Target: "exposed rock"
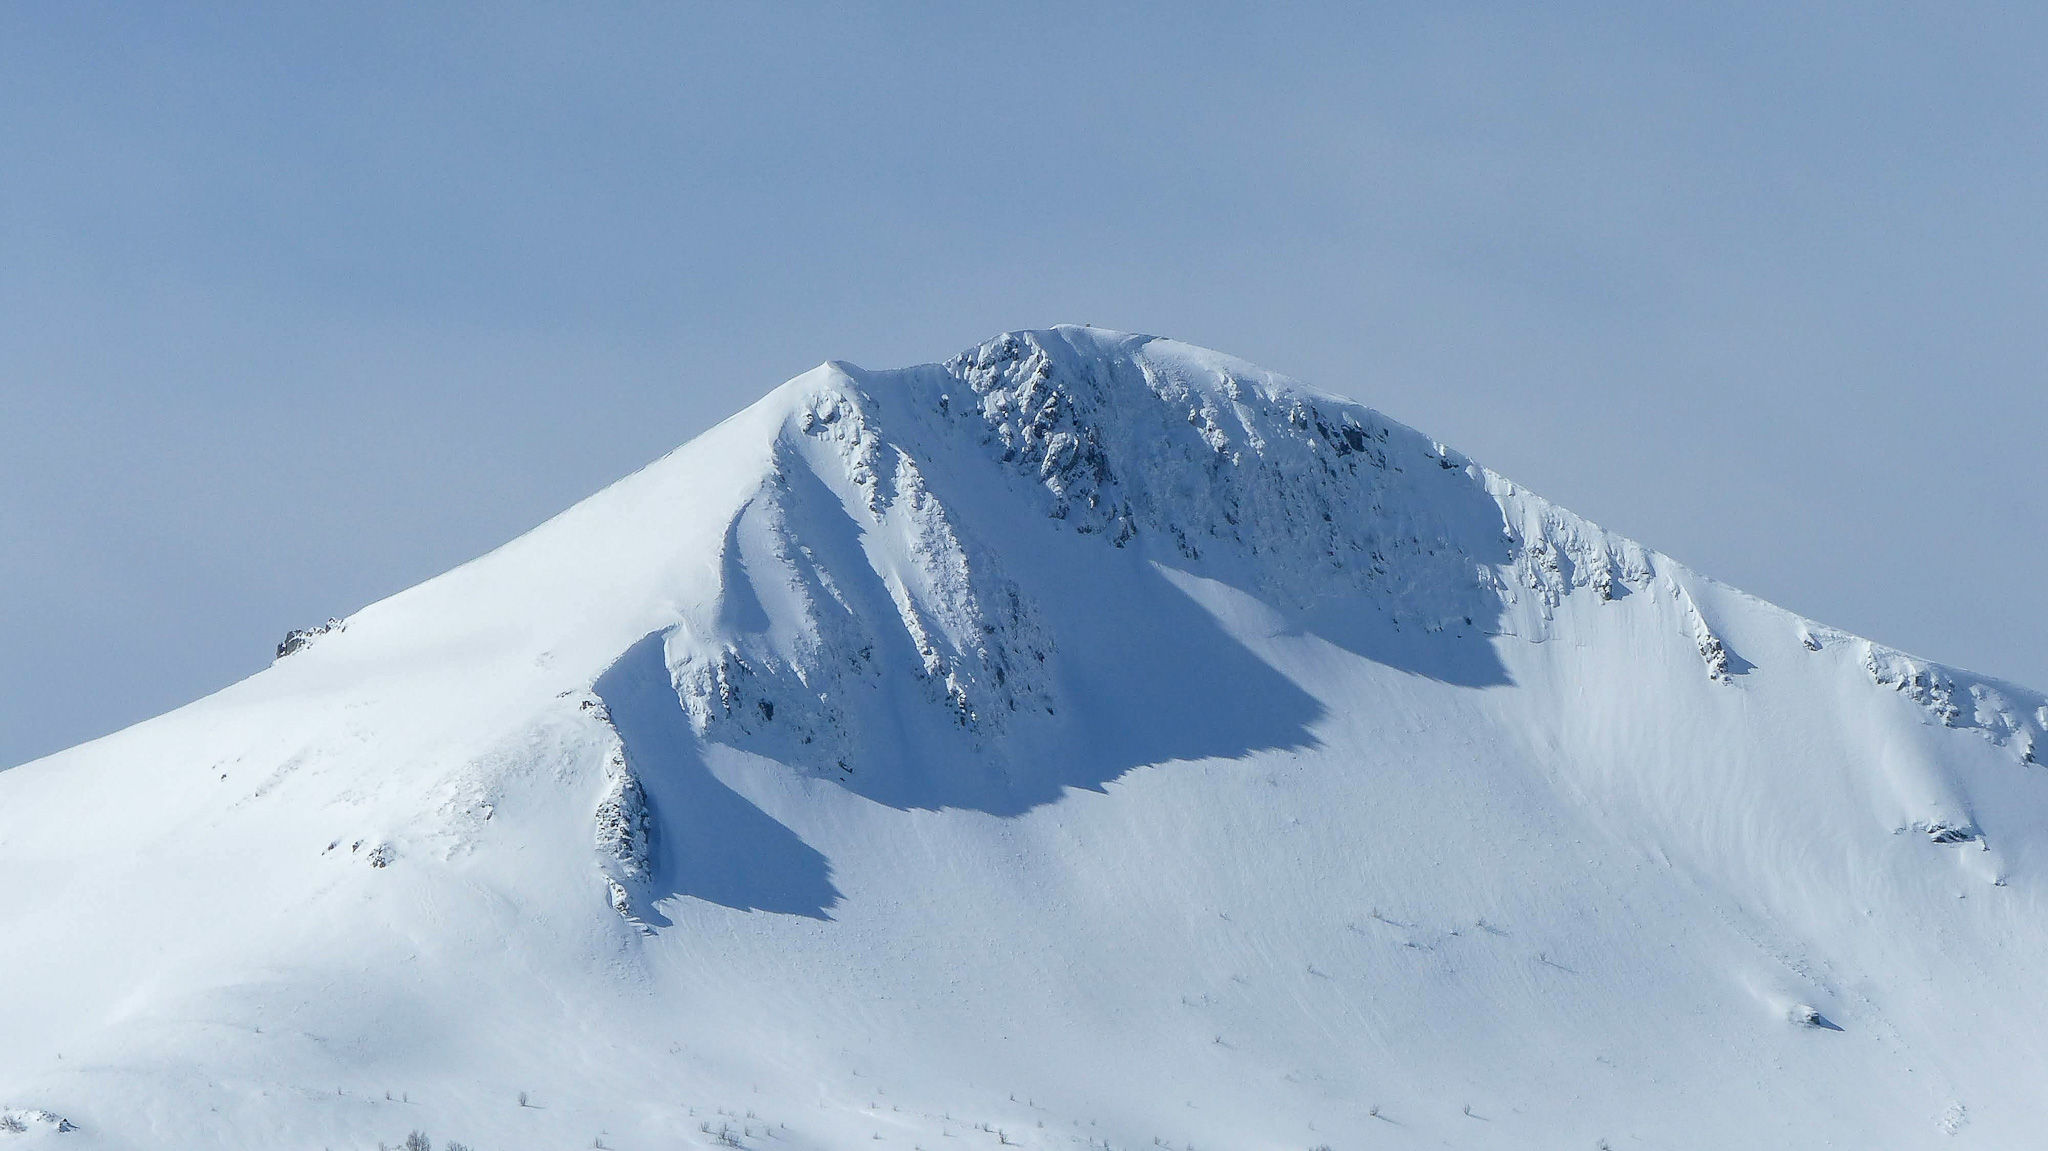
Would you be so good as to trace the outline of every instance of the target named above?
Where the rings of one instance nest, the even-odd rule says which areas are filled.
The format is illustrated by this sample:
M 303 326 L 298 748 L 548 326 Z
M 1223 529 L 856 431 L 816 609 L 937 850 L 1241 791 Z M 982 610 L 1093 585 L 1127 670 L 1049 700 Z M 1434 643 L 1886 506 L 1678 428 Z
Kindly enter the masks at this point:
M 344 620 L 337 618 L 330 618 L 326 623 L 311 628 L 290 630 L 283 641 L 277 646 L 275 658 L 281 659 L 308 646 L 320 637 L 345 630 L 346 625 Z
M 643 885 L 651 878 L 653 861 L 652 819 L 642 786 L 630 768 L 625 748 L 602 701 L 591 698 L 583 700 L 581 706 L 603 724 L 609 741 L 604 764 L 606 786 L 594 813 L 594 840 L 612 906 L 622 915 L 631 915 L 630 887 Z
M 2010 747 L 2022 763 L 2036 764 L 2036 751 L 2048 730 L 2048 704 L 2039 696 L 2011 685 L 1978 679 L 1961 672 L 1922 661 L 1882 645 L 1864 641 L 1862 663 L 1873 684 L 1895 690 L 1917 704 L 1946 727 L 1974 730 L 1997 745 Z
M 1975 827 L 1968 824 L 1941 820 L 1937 820 L 1927 823 L 1914 825 L 1915 829 L 1923 832 L 1935 844 L 1952 845 L 1976 841 L 1981 838 L 1981 834 Z
M 67 1133 L 79 1130 L 76 1124 L 61 1116 L 43 1109 L 0 1109 L 0 1135 L 15 1134 L 26 1134 L 39 1130 L 54 1133 Z

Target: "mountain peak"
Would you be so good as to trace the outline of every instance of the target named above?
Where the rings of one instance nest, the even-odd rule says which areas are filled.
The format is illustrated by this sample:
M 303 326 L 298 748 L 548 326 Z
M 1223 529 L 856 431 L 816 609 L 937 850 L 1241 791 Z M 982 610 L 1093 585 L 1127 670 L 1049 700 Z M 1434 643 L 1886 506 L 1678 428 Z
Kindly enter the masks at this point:
M 831 361 L 485 558 L 286 641 L 271 669 L 174 713 L 0 776 L 0 1078 L 11 1112 L 110 1146 L 210 1138 L 237 1146 L 365 1144 L 423 1126 L 470 1143 L 753 1146 L 932 1145 L 969 1127 L 1024 1147 L 1299 1144 L 1390 1130 L 1453 1145 L 1588 1145 L 1617 1132 L 1669 1147 L 1752 1144 L 1762 1115 L 1783 1143 L 1897 1143 L 1900 1130 L 1972 1130 L 2017 1146 L 2047 1121 L 2028 1049 L 2048 1016 L 2031 1005 L 2048 938 L 2036 863 L 2048 853 L 2048 699 L 1901 654 L 1761 603 L 1557 507 L 1374 410 L 1213 352 L 1153 337 L 1067 327 L 1007 333 L 943 362 L 886 372 Z

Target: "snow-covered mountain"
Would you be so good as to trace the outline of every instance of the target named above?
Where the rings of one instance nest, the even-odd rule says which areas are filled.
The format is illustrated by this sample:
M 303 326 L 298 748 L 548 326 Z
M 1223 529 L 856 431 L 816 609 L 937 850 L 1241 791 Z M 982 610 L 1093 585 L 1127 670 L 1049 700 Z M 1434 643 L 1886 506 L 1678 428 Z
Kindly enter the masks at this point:
M 1147 337 L 1067 328 L 1006 335 L 943 364 L 880 373 L 833 362 L 794 379 L 699 439 L 484 558 L 286 643 L 274 667 L 175 713 L 0 775 L 0 1109 L 0 1147 L 371 1147 L 417 1130 L 474 1147 L 1047 1148 L 2024 1147 L 2048 1132 L 2048 835 L 2047 700 L 1799 619 L 1602 530 L 1371 410 L 1212 352 Z

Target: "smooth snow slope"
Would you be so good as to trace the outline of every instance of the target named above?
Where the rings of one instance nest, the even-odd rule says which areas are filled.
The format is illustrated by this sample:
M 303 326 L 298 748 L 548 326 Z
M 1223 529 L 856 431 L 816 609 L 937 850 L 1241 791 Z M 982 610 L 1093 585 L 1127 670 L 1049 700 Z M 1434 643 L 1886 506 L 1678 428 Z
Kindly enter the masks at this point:
M 1925 663 L 1782 612 L 1576 518 L 1374 412 L 1216 354 L 1162 340 L 1069 328 L 1007 335 L 948 363 L 889 373 L 825 364 L 664 459 L 486 557 L 362 611 L 232 689 L 111 737 L 0 774 L 0 1109 L 0 1147 L 371 1147 L 418 1129 L 479 1148 L 1049 1148 L 2028 1147 L 2048 1132 L 2047 770 L 2033 762 L 2048 716 L 2038 695 Z

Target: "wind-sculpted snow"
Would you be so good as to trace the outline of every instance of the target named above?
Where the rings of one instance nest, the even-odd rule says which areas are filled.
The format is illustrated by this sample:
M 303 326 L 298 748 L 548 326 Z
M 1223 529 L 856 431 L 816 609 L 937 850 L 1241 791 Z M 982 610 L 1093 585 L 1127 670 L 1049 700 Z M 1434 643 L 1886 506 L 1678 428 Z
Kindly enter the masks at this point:
M 945 362 L 889 372 L 823 364 L 660 461 L 474 563 L 291 640 L 271 668 L 203 702 L 0 778 L 0 1145 L 371 1147 L 423 1130 L 473 1146 L 1156 1148 L 2030 1146 L 2048 1122 L 2041 967 L 2048 962 L 2048 699 L 1794 617 L 1584 520 L 1372 410 L 1210 351 L 1146 337 L 1064 327 L 1002 336 Z

